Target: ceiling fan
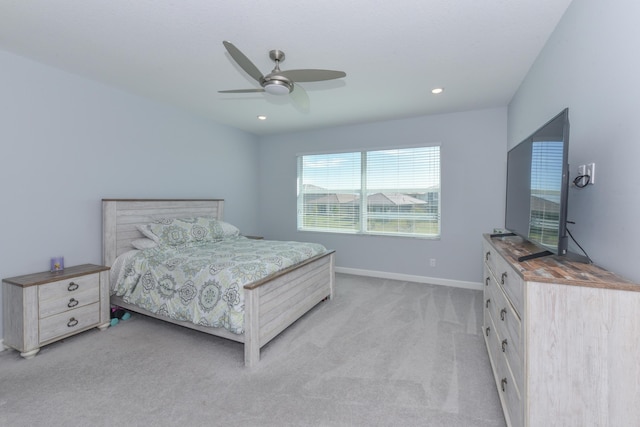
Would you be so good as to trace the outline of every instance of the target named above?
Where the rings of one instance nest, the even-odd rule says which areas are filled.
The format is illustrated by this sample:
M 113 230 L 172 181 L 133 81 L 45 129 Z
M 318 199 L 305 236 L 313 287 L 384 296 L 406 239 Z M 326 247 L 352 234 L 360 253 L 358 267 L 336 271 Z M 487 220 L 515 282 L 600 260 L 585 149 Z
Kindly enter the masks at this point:
M 309 107 L 309 99 L 307 93 L 297 82 L 312 82 L 329 80 L 341 78 L 346 76 L 345 72 L 340 71 L 316 69 L 302 69 L 281 71 L 279 65 L 285 58 L 284 52 L 279 50 L 271 50 L 269 53 L 270 58 L 275 62 L 275 67 L 269 74 L 263 75 L 255 65 L 236 47 L 231 43 L 227 41 L 222 42 L 230 55 L 242 69 L 260 84 L 261 88 L 230 90 L 219 91 L 219 93 L 241 93 L 264 92 L 277 95 L 290 95 L 291 99 L 298 107 L 304 111 L 308 111 Z

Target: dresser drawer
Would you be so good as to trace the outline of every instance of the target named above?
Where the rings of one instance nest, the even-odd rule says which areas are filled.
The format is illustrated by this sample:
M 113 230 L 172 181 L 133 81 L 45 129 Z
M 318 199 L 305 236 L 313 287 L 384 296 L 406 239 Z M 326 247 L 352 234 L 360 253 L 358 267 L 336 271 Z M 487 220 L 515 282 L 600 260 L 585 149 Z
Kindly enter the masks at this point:
M 523 312 L 524 302 L 524 282 L 520 276 L 516 272 L 503 258 L 496 255 L 493 259 L 494 259 L 495 270 L 493 270 L 496 281 L 500 284 L 520 317 Z
M 504 412 L 508 417 L 510 422 L 510 426 L 515 427 L 524 426 L 524 404 L 519 391 L 515 385 L 513 377 L 510 372 L 507 364 L 497 364 L 497 378 L 496 382 L 498 387 L 498 391 L 505 403 Z
M 98 324 L 100 320 L 99 302 L 88 305 L 55 315 L 40 320 L 39 325 L 39 341 L 41 345 L 50 340 L 59 338 L 65 335 L 74 333 L 81 330 Z
M 491 310 L 492 316 L 496 324 L 499 329 L 504 329 L 504 335 L 515 343 L 520 343 L 522 335 L 522 323 L 520 318 L 503 291 L 502 287 L 497 284 L 492 276 L 486 291 L 485 306 Z M 486 299 L 491 299 L 488 304 Z
M 41 301 L 58 298 L 70 297 L 90 289 L 99 289 L 100 283 L 99 274 L 92 274 L 64 280 L 54 281 L 38 287 L 39 299 Z
M 483 241 L 483 257 L 485 265 L 495 276 L 496 272 L 496 266 L 495 261 L 499 258 L 499 254 L 495 253 L 495 249 L 490 246 L 488 242 Z
M 483 250 L 484 264 L 504 289 L 519 316 L 523 309 L 524 295 L 524 283 L 522 279 L 510 265 L 499 254 L 488 242 L 483 241 Z M 487 276 L 485 272 L 485 281 Z
M 84 286 L 82 290 L 79 289 L 70 293 L 69 291 L 61 297 L 41 300 L 39 304 L 39 318 L 41 319 L 70 310 L 82 307 L 99 301 L 100 297 L 99 292 L 99 287 Z M 44 287 L 49 285 L 40 285 Z
M 516 384 L 519 390 L 523 390 L 524 346 L 522 338 L 522 325 L 513 308 L 504 294 L 501 287 L 497 284 L 492 276 L 485 294 L 485 308 L 490 314 L 494 324 L 495 331 L 500 337 L 499 346 L 499 350 L 506 359 L 508 363 Z
M 485 338 L 492 363 L 494 371 L 494 376 L 502 404 L 505 416 L 508 420 L 508 426 L 523 426 L 524 404 L 521 392 L 516 385 L 513 375 L 506 358 L 501 349 L 501 342 L 503 338 L 499 333 L 500 329 L 496 324 L 489 311 L 485 309 L 485 323 L 489 325 L 485 327 Z

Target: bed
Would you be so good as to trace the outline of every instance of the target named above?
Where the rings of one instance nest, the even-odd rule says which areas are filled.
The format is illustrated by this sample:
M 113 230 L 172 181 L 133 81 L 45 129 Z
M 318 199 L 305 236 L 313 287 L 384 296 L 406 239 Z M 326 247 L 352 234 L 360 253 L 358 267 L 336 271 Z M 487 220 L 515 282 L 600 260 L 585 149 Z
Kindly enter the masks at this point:
M 244 285 L 241 289 L 244 298 L 243 311 L 243 332 L 239 334 L 231 332 L 223 327 L 212 327 L 187 321 L 174 319 L 136 306 L 115 295 L 111 295 L 111 303 L 129 310 L 206 333 L 244 343 L 244 366 L 252 367 L 260 360 L 260 349 L 290 325 L 323 300 L 334 297 L 334 251 L 324 249 L 323 252 L 285 268 L 259 280 Z M 133 243 L 144 237 L 139 227 L 157 220 L 196 217 L 214 217 L 222 222 L 224 207 L 224 200 L 218 199 L 102 199 L 103 227 L 103 264 L 112 267 L 119 257 L 128 256 L 134 248 Z

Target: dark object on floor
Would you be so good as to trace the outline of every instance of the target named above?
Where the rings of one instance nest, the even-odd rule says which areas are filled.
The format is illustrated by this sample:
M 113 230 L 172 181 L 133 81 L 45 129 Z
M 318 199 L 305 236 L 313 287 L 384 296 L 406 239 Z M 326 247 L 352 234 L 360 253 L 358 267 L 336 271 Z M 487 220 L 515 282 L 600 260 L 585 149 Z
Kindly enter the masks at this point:
M 120 307 L 114 306 L 111 309 L 111 316 L 110 314 L 111 319 L 110 326 L 116 326 L 119 322 L 121 320 L 126 320 L 130 318 L 130 313 Z

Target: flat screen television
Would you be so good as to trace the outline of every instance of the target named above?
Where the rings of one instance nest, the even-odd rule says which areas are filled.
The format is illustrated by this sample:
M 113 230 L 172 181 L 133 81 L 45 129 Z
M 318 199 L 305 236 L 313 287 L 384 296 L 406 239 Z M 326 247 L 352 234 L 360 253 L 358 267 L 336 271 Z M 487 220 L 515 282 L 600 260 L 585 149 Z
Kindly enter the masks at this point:
M 561 112 L 508 152 L 506 198 L 505 229 L 531 242 L 540 248 L 540 252 L 521 257 L 520 261 L 547 255 L 566 255 L 568 251 L 567 210 L 569 183 L 568 151 L 569 135 L 568 108 Z

